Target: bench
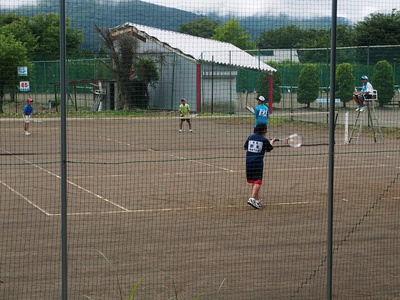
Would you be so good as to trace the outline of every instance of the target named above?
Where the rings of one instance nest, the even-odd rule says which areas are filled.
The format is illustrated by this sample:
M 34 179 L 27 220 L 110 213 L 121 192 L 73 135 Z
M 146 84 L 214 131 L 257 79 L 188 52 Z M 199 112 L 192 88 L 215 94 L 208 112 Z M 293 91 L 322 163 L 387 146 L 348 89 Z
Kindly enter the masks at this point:
M 400 96 L 399 98 L 400 93 L 400 89 L 399 87 L 395 93 L 394 97 L 387 103 L 385 105 L 393 106 L 397 106 L 400 107 Z M 396 97 L 396 93 L 397 91 L 398 95 Z
M 392 106 L 396 106 L 400 107 L 400 99 L 392 99 L 392 100 L 385 104 L 386 105 Z
M 324 98 L 317 98 L 316 101 L 318 103 L 320 108 L 324 107 L 322 106 L 325 105 L 326 105 L 330 103 L 330 99 Z M 341 102 L 339 98 L 338 100 L 336 97 L 335 102 L 335 103 L 339 103 Z

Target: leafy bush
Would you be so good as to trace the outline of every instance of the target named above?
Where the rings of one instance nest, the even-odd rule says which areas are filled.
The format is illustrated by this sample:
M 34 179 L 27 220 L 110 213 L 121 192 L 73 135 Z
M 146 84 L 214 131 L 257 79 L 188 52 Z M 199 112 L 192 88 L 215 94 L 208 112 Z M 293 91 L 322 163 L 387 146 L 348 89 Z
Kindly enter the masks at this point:
M 379 104 L 382 108 L 386 104 L 390 102 L 394 95 L 394 89 L 393 70 L 392 66 L 385 60 L 381 60 L 375 65 L 373 75 L 371 81 L 373 86 L 378 92 L 378 98 Z
M 355 86 L 355 78 L 353 74 L 353 66 L 349 63 L 343 63 L 339 65 L 338 66 L 336 72 L 336 88 L 335 97 L 339 98 L 345 107 L 346 103 L 352 100 L 352 98 Z
M 307 107 L 310 107 L 310 103 L 314 102 L 317 98 L 319 94 L 319 82 L 318 69 L 315 64 L 304 64 L 304 65 L 300 73 L 297 94 L 297 99 L 298 103 L 307 104 Z

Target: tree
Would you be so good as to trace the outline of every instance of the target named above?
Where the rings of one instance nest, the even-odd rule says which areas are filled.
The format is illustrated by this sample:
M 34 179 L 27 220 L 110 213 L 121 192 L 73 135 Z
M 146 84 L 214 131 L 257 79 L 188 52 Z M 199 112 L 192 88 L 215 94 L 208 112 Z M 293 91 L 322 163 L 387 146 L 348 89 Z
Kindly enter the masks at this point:
M 19 41 L 15 40 L 12 35 L 8 35 L 0 34 L 0 113 L 3 113 L 3 102 L 5 90 L 6 87 L 15 88 L 18 83 L 18 74 L 17 70 L 18 66 L 28 66 L 27 54 L 27 50 L 23 44 Z
M 14 13 L 8 13 L 6 14 L 0 14 L 0 27 L 2 27 L 15 21 L 18 20 L 23 17 L 18 15 Z
M 330 30 L 321 29 L 319 30 L 311 28 L 310 29 L 304 30 L 303 35 L 302 43 L 299 45 L 303 48 L 329 48 L 331 44 L 330 39 Z
M 58 59 L 59 55 L 59 24 L 60 22 L 59 15 L 55 13 L 51 13 L 46 15 L 35 15 L 32 20 L 27 17 L 20 16 L 13 14 L 0 15 L 0 33 L 7 35 L 13 35 L 14 38 L 22 43 L 27 49 L 28 55 L 32 60 L 51 59 Z M 68 55 L 73 56 L 80 54 L 80 46 L 83 40 L 83 33 L 79 30 L 70 27 L 70 20 L 66 19 L 66 46 Z
M 400 42 L 400 12 L 393 8 L 391 14 L 387 14 L 379 13 L 371 14 L 355 25 L 355 39 L 356 45 L 361 46 L 384 45 L 398 45 Z
M 159 79 L 157 68 L 153 60 L 149 58 L 137 58 L 137 54 L 138 40 L 129 32 L 114 32 L 109 29 L 102 29 L 95 25 L 95 29 L 99 32 L 101 39 L 110 52 L 110 56 L 113 58 L 111 62 L 110 68 L 116 76 L 120 89 L 120 109 L 124 109 L 138 107 L 147 107 L 149 102 L 148 93 L 148 85 L 153 86 Z M 134 76 L 132 78 L 132 71 Z
M 149 58 L 144 57 L 134 60 L 133 64 L 134 76 L 131 87 L 132 87 L 131 92 L 128 98 L 131 99 L 131 107 L 136 107 L 147 108 L 149 103 L 148 86 L 155 87 L 155 84 L 158 82 L 159 78 L 157 67 L 153 60 Z
M 302 63 L 328 63 L 330 60 L 330 53 L 331 41 L 330 43 L 331 34 L 330 30 L 326 30 L 322 29 L 318 30 L 310 28 L 304 31 L 302 43 L 301 42 L 300 47 L 305 51 L 299 50 L 298 51 L 299 58 Z M 305 48 L 316 48 L 311 51 Z
M 200 18 L 191 22 L 182 24 L 179 27 L 178 32 L 191 35 L 210 39 L 214 34 L 219 22 L 215 20 L 211 20 L 207 18 Z
M 261 49 L 281 49 L 296 48 L 302 43 L 303 35 L 303 31 L 298 27 L 294 25 L 285 26 L 275 29 L 261 32 L 259 39 L 257 41 L 257 46 Z
M 343 63 L 338 66 L 336 72 L 336 88 L 335 97 L 339 98 L 343 104 L 344 107 L 346 107 L 346 103 L 352 100 L 352 96 L 354 91 L 355 85 L 355 78 L 353 74 L 353 66 L 349 63 Z
M 28 55 L 35 53 L 38 46 L 39 37 L 35 36 L 30 29 L 32 21 L 27 17 L 18 16 L 14 14 L 10 14 L 6 15 L 2 15 L 0 18 L 0 32 L 7 36 L 12 35 L 15 39 L 19 41 L 24 45 L 28 52 Z
M 55 59 L 59 57 L 59 24 L 60 22 L 59 15 L 55 13 L 50 13 L 46 15 L 37 15 L 33 17 L 33 21 L 30 26 L 30 30 L 34 35 L 38 37 L 38 45 L 35 51 L 35 59 Z M 76 29 L 70 27 L 70 20 L 66 19 L 66 46 L 68 55 L 73 56 L 77 56 L 79 53 L 79 48 L 83 39 L 83 33 Z
M 374 68 L 373 75 L 371 79 L 373 86 L 378 92 L 378 98 L 379 104 L 382 108 L 386 104 L 390 102 L 394 95 L 394 89 L 393 70 L 392 66 L 385 60 L 377 62 Z
M 255 49 L 255 43 L 250 40 L 251 37 L 248 33 L 248 31 L 243 31 L 243 27 L 239 26 L 238 20 L 232 19 L 226 23 L 215 29 L 215 33 L 212 37 L 212 39 L 224 42 L 230 43 L 243 50 Z
M 268 66 L 269 65 L 277 70 L 273 75 L 273 103 L 279 103 L 281 99 L 281 96 L 280 87 L 282 84 L 282 74 L 279 70 L 279 66 L 278 63 L 274 62 L 268 62 Z M 269 96 L 269 80 L 270 74 L 267 72 L 261 72 L 259 81 L 259 85 L 260 87 L 258 91 L 258 94 L 262 95 L 267 99 Z
M 129 33 L 113 33 L 109 28 L 102 29 L 95 24 L 95 29 L 99 34 L 102 41 L 109 51 L 112 59 L 109 66 L 112 72 L 116 77 L 119 88 L 119 109 L 124 109 L 128 108 L 128 93 L 130 89 L 130 80 L 133 57 L 136 51 L 137 44 L 135 39 Z
M 355 31 L 353 26 L 342 25 L 338 25 L 337 27 L 336 34 L 336 39 L 337 47 L 347 47 L 352 46 L 354 45 L 355 35 Z M 329 30 L 329 34 L 330 36 L 330 32 Z
M 315 64 L 304 64 L 304 65 L 300 73 L 297 94 L 297 102 L 304 104 L 307 104 L 307 107 L 310 107 L 310 103 L 315 101 L 319 94 L 319 82 L 318 69 Z
M 360 22 L 355 25 L 355 45 L 360 46 L 387 45 L 400 45 L 400 11 L 393 9 L 391 14 L 386 14 L 378 13 L 370 15 Z M 381 48 L 377 52 L 370 51 L 369 55 L 370 61 L 377 62 L 383 58 L 389 61 L 399 58 L 398 48 L 392 48 L 388 47 L 387 49 Z

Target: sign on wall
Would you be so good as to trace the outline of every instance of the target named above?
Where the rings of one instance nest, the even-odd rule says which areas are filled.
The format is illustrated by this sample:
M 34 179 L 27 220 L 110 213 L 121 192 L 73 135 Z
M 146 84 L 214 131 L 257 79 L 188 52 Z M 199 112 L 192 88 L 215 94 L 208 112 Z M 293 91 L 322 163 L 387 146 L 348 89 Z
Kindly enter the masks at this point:
M 19 86 L 19 90 L 25 92 L 30 91 L 30 88 L 29 81 L 20 81 Z
M 18 76 L 20 77 L 25 76 L 23 77 L 28 76 L 28 71 L 27 66 L 19 66 L 18 69 Z

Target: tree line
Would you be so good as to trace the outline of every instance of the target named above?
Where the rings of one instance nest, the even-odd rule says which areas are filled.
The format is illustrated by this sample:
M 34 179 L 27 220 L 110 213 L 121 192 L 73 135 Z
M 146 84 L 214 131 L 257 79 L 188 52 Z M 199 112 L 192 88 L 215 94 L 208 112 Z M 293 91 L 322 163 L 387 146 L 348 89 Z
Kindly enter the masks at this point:
M 208 38 L 231 43 L 239 48 L 244 50 L 259 49 L 309 49 L 314 48 L 326 49 L 331 47 L 331 29 L 301 29 L 300 27 L 293 25 L 284 26 L 276 29 L 262 31 L 259 38 L 253 42 L 251 35 L 239 25 L 238 21 L 234 19 L 222 24 L 217 21 L 206 18 L 200 18 L 188 23 L 181 24 L 178 30 L 179 32 L 201 37 Z M 380 45 L 400 45 L 400 11 L 393 9 L 390 14 L 376 13 L 370 14 L 361 21 L 352 26 L 346 25 L 338 25 L 336 42 L 338 47 L 364 47 Z M 400 60 L 400 55 L 397 50 L 390 49 L 384 55 L 380 52 L 372 55 L 371 60 L 376 62 L 384 57 L 387 61 Z M 326 61 L 326 56 L 325 51 L 321 51 L 321 54 L 312 53 L 312 57 L 303 56 L 304 60 L 309 62 Z M 344 61 L 350 57 L 343 57 L 342 60 Z

